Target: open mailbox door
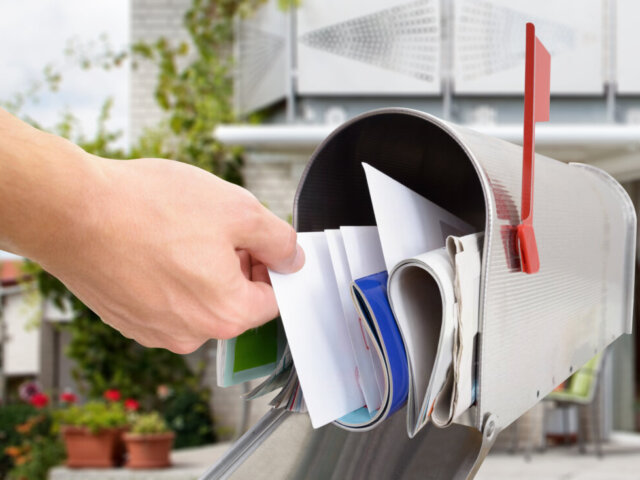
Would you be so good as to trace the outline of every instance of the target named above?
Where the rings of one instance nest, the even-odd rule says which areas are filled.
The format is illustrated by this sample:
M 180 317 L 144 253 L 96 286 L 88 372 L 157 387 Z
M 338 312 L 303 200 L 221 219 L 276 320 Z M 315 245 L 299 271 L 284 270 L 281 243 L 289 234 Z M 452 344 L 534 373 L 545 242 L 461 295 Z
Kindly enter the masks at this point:
M 332 425 L 313 431 L 307 417 L 273 410 L 238 442 L 204 478 L 414 478 L 472 478 L 500 431 L 512 423 L 590 359 L 624 333 L 631 333 L 636 233 L 636 212 L 625 190 L 607 173 L 587 165 L 563 163 L 535 154 L 535 231 L 540 267 L 535 275 L 522 272 L 517 236 L 522 204 L 522 148 L 448 123 L 421 112 L 405 109 L 383 109 L 361 115 L 336 129 L 316 150 L 301 180 L 294 204 L 294 225 L 299 232 L 323 231 L 346 225 L 375 225 L 375 218 L 362 165 L 363 161 L 446 209 L 484 233 L 477 339 L 477 401 L 464 425 L 454 424 L 441 430 L 429 424 L 413 439 L 408 439 L 402 410 L 374 430 L 363 433 L 346 432 Z

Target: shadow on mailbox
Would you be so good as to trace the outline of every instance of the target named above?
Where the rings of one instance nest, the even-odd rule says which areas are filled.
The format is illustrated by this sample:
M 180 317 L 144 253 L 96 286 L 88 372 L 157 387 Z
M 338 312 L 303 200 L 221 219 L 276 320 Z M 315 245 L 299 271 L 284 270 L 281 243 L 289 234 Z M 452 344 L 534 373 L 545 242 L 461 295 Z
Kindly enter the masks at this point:
M 513 422 L 591 358 L 623 333 L 631 333 L 635 251 L 636 219 L 632 203 L 623 188 L 604 171 L 585 165 L 564 163 L 536 154 L 534 221 L 540 261 L 540 272 L 529 276 L 521 271 L 516 232 L 521 216 L 522 148 L 445 122 L 424 113 L 406 109 L 383 109 L 361 115 L 335 130 L 315 152 L 301 180 L 294 205 L 294 225 L 299 232 L 321 231 L 346 225 L 375 225 L 375 219 L 361 162 L 369 164 L 485 232 L 481 280 L 477 368 L 478 397 L 467 425 L 454 424 L 442 430 L 430 424 L 411 440 L 407 436 L 404 409 L 367 433 L 346 432 L 332 425 L 313 431 L 307 416 L 274 410 L 258 422 L 204 478 L 316 478 L 320 479 L 423 478 L 472 478 L 501 430 Z

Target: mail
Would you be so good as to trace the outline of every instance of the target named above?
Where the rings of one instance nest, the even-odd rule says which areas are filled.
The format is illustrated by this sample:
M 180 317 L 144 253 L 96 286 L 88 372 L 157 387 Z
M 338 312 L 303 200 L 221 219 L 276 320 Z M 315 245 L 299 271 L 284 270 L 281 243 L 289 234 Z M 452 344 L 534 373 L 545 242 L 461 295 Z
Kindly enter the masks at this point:
M 250 393 L 255 396 L 282 387 L 272 404 L 293 410 L 307 411 L 315 428 L 331 422 L 348 430 L 365 431 L 375 427 L 407 404 L 407 434 L 412 437 L 429 422 L 443 427 L 459 420 L 475 404 L 475 371 L 480 272 L 483 236 L 470 225 L 371 166 L 363 162 L 376 223 L 369 226 L 344 225 L 322 232 L 299 232 L 298 239 L 306 254 L 306 265 L 297 273 L 286 275 L 270 272 L 288 345 L 269 365 L 254 371 L 268 377 Z M 291 359 L 295 368 L 285 381 L 284 368 Z M 226 362 L 232 362 L 227 345 Z

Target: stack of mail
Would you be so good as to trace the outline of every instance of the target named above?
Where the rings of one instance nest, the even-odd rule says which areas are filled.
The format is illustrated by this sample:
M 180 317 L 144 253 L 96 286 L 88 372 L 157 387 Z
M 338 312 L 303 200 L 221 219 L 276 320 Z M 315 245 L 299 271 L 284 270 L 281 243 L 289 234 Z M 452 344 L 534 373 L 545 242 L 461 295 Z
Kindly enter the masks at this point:
M 306 263 L 298 273 L 286 275 L 269 272 L 280 310 L 287 344 L 260 373 L 269 377 L 251 393 L 255 395 L 284 386 L 273 403 L 294 410 L 308 410 L 313 426 L 318 427 L 331 422 L 349 430 L 368 431 L 407 403 L 407 432 L 411 437 L 430 420 L 439 426 L 445 426 L 459 418 L 475 401 L 475 343 L 477 332 L 482 236 L 470 225 L 367 164 L 363 163 L 376 221 L 372 226 L 346 226 L 321 232 L 300 232 L 297 239 L 305 252 Z M 224 381 L 224 370 L 233 362 L 233 345 L 221 341 L 219 349 L 219 383 L 230 384 L 238 382 Z M 285 375 L 285 367 L 292 361 L 295 367 L 293 374 Z

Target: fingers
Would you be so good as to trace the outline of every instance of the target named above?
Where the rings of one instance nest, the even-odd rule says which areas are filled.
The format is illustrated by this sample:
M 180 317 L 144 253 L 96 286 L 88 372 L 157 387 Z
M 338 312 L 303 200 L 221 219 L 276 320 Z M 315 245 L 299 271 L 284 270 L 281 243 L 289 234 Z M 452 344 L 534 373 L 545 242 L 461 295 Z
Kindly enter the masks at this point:
M 296 231 L 286 222 L 278 217 L 260 204 L 256 202 L 257 205 L 251 206 L 252 211 L 249 216 L 250 220 L 242 224 L 237 232 L 235 247 L 247 250 L 250 255 L 269 268 L 280 273 L 292 273 L 299 270 L 304 265 L 304 253 L 302 249 L 297 243 Z
M 243 276 L 249 280 L 256 282 L 263 282 L 271 285 L 271 283 L 266 266 L 252 257 L 247 250 L 236 250 L 236 253 L 240 262 L 240 266 Z
M 267 283 L 255 281 L 245 281 L 240 295 L 238 299 L 239 305 L 243 305 L 244 311 L 242 316 L 243 323 L 242 327 L 245 329 L 254 328 L 263 324 L 275 318 L 278 314 L 278 308 L 272 287 Z
M 256 282 L 261 282 L 266 283 L 270 285 L 271 283 L 266 266 L 260 263 L 252 264 L 251 275 L 251 279 Z
M 241 271 L 245 278 L 252 279 L 252 272 L 251 257 L 248 251 L 244 250 L 236 250 L 236 253 L 239 259 Z

